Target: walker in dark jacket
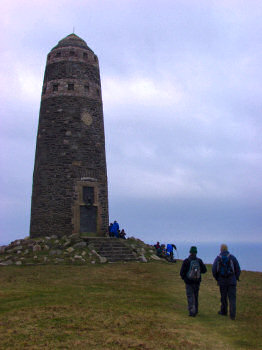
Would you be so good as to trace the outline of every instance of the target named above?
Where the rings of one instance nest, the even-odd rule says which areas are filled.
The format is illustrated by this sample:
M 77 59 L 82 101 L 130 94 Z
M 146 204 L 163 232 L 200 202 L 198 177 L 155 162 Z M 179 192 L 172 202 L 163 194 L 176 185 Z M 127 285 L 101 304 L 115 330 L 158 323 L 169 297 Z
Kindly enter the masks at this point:
M 216 258 L 213 264 L 212 268 L 212 272 L 213 276 L 217 281 L 220 288 L 221 300 L 221 308 L 218 314 L 226 316 L 228 311 L 228 299 L 229 303 L 230 319 L 234 320 L 236 316 L 236 289 L 237 281 L 239 278 L 241 272 L 239 264 L 235 256 L 229 253 L 226 245 L 222 244 L 220 248 L 221 253 Z M 222 259 L 226 259 L 227 263 L 228 269 L 230 269 L 229 273 L 224 273 L 221 269 Z
M 180 272 L 180 277 L 184 280 L 186 287 L 186 293 L 187 297 L 188 305 L 189 316 L 196 316 L 198 313 L 198 297 L 201 279 L 201 274 L 207 271 L 206 267 L 201 259 L 196 257 L 197 251 L 196 247 L 192 246 L 190 249 L 190 254 L 188 258 L 184 260 Z M 198 278 L 193 279 L 189 274 L 191 268 L 192 268 L 193 264 L 195 265 L 197 270 Z

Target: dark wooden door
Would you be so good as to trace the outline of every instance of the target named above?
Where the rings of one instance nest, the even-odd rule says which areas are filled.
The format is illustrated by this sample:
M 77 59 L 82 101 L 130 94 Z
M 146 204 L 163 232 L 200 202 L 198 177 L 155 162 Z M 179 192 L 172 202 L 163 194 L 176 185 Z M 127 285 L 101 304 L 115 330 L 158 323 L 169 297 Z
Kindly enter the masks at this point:
M 80 206 L 80 233 L 88 232 L 97 233 L 97 207 L 95 206 Z

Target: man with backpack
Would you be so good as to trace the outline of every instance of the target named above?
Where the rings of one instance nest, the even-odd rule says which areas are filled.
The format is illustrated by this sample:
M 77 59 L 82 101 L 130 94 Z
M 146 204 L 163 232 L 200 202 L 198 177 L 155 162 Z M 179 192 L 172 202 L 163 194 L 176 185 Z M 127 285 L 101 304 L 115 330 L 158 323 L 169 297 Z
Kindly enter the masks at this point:
M 230 316 L 231 320 L 235 320 L 236 314 L 236 286 L 241 272 L 239 264 L 237 260 L 233 255 L 229 253 L 227 245 L 222 244 L 220 248 L 220 254 L 216 258 L 213 264 L 212 268 L 212 272 L 213 276 L 217 281 L 220 288 L 221 302 L 221 310 L 217 313 L 226 317 L 228 310 L 228 299 L 229 301 L 229 306 Z
M 201 279 L 201 274 L 207 271 L 206 267 L 202 260 L 196 256 L 197 254 L 197 249 L 194 245 L 190 249 L 190 254 L 188 258 L 184 260 L 180 272 L 180 276 L 185 282 L 188 305 L 189 316 L 194 317 L 198 314 L 198 297 Z

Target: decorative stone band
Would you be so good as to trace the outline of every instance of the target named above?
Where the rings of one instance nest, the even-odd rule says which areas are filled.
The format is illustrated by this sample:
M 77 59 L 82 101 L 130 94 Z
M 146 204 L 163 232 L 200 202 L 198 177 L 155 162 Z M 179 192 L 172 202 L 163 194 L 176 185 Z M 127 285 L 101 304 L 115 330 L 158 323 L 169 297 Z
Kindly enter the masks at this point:
M 65 79 L 57 79 L 49 81 L 43 85 L 42 94 L 42 100 L 52 97 L 63 96 L 83 97 L 87 97 L 96 100 L 101 100 L 101 89 L 100 85 L 92 83 L 88 80 L 73 79 L 67 78 Z
M 90 50 L 86 49 L 83 49 L 71 46 L 67 46 L 69 47 L 63 47 L 55 49 L 50 52 L 47 57 L 47 65 L 50 64 L 63 61 L 73 61 L 82 62 L 93 65 L 98 67 L 98 59 L 96 55 Z

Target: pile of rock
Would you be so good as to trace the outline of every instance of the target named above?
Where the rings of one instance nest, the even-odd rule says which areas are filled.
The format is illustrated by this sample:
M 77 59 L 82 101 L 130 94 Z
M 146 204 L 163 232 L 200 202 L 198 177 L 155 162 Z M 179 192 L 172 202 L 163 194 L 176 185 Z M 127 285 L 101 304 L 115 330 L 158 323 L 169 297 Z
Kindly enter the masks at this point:
M 105 258 L 101 256 L 87 245 L 87 243 L 77 234 L 73 234 L 70 236 L 63 236 L 61 239 L 54 235 L 50 237 L 48 236 L 37 239 L 24 239 L 13 241 L 9 245 L 0 247 L 0 265 L 11 265 L 13 264 L 18 265 L 53 264 L 66 264 L 71 263 L 75 264 L 98 263 L 106 263 Z
M 138 255 L 140 261 L 143 262 L 147 262 L 155 260 L 156 261 L 162 261 L 166 262 L 166 260 L 161 258 L 156 255 L 156 251 L 154 247 L 154 246 L 146 244 L 141 240 L 134 237 L 129 237 L 125 242 L 127 245 L 131 247 L 134 252 Z
M 107 263 L 107 258 L 99 254 L 94 248 L 93 244 L 88 244 L 88 240 L 76 234 L 72 234 L 71 236 L 64 236 L 59 238 L 55 235 L 34 239 L 27 238 L 13 241 L 8 246 L 0 246 L 0 266 L 13 265 L 27 265 L 50 264 L 84 264 Z M 163 260 L 156 256 L 154 247 L 146 244 L 140 240 L 132 237 L 125 240 L 121 240 L 122 243 L 129 247 L 137 258 L 136 260 L 142 262 L 147 262 L 155 260 Z

